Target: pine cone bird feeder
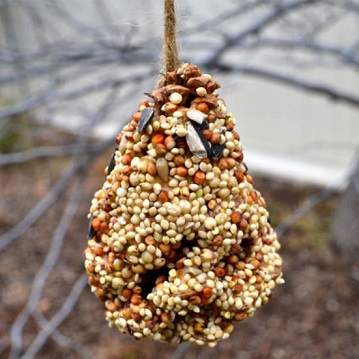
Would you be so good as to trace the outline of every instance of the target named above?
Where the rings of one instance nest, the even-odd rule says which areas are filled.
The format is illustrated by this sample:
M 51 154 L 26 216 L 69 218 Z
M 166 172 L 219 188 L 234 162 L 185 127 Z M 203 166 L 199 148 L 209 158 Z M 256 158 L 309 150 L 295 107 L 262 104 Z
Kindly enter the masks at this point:
M 92 291 L 104 302 L 106 319 L 122 333 L 128 333 L 139 339 L 146 338 L 177 344 L 186 341 L 214 346 L 218 340 L 228 338 L 234 327 L 234 323 L 254 314 L 257 309 L 267 303 L 275 286 L 282 283 L 282 260 L 278 252 L 280 245 L 268 219 L 268 213 L 264 199 L 254 186 L 243 158 L 242 146 L 233 115 L 227 111 L 225 103 L 215 92 L 219 87 L 218 83 L 193 64 L 182 64 L 177 70 L 167 73 L 165 85 L 149 93 L 150 101 L 142 101 L 130 121 L 116 138 L 118 146 L 108 167 L 106 179 L 101 189 L 95 193 L 90 210 L 90 229 L 85 264 Z

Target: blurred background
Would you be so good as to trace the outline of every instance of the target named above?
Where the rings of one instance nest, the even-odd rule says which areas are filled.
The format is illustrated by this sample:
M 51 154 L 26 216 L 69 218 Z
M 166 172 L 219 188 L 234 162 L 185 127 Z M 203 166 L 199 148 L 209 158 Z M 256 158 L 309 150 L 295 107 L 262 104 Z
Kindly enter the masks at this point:
M 152 358 L 156 355 L 165 358 L 357 358 L 359 351 L 359 237 L 359 159 L 359 0 L 223 0 L 177 1 L 178 39 L 182 61 L 195 63 L 205 72 L 210 73 L 223 87 L 218 91 L 237 120 L 237 128 L 245 149 L 245 160 L 254 179 L 255 186 L 264 195 L 282 244 L 286 284 L 275 290 L 272 300 L 252 318 L 238 324 L 230 339 L 219 343 L 215 349 L 203 348 L 183 344 L 177 348 L 149 341 L 138 341 L 107 327 L 102 305 L 89 289 L 83 267 L 83 251 L 86 246 L 87 214 L 92 196 L 105 179 L 104 171 L 115 145 L 115 137 L 148 92 L 153 89 L 161 71 L 163 20 L 163 2 L 156 0 L 0 0 L 0 358 Z

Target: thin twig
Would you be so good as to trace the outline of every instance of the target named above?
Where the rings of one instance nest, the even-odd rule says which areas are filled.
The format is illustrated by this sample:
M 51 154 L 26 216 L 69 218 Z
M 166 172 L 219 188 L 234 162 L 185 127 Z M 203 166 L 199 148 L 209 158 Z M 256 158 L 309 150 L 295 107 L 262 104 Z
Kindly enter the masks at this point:
M 0 236 L 0 251 L 4 250 L 8 245 L 21 236 L 27 231 L 27 229 L 37 222 L 43 215 L 61 196 L 78 171 L 82 166 L 82 162 L 77 163 L 69 166 L 60 179 L 53 187 L 51 191 L 33 207 L 31 211 L 20 221 L 11 229 Z
M 328 186 L 321 191 L 316 193 L 305 200 L 303 204 L 295 210 L 281 223 L 277 226 L 275 230 L 279 238 L 283 236 L 297 221 L 311 211 L 315 207 L 330 197 L 333 193 L 337 192 L 337 186 Z
M 135 74 L 131 74 L 131 76 L 125 76 L 122 78 L 118 78 L 114 79 L 112 75 L 105 78 L 102 78 L 86 86 L 82 86 L 78 88 L 72 88 L 71 90 L 61 91 L 58 89 L 49 92 L 49 87 L 45 88 L 42 92 L 36 94 L 28 98 L 19 104 L 6 107 L 0 109 L 0 119 L 5 119 L 8 117 L 20 114 L 33 109 L 38 106 L 55 102 L 70 100 L 106 89 L 106 88 L 117 87 L 121 86 L 127 83 L 133 83 L 133 81 L 141 82 L 151 71 L 146 71 Z M 49 86 L 51 88 L 53 84 Z
M 295 88 L 303 90 L 307 92 L 312 92 L 327 97 L 331 100 L 342 102 L 355 107 L 355 108 L 359 108 L 359 96 L 338 89 L 329 85 L 308 80 L 306 80 L 302 77 L 300 78 L 294 75 L 281 72 L 271 69 L 266 69 L 261 67 L 253 66 L 224 64 L 218 63 L 209 63 L 205 62 L 204 64 L 209 67 L 214 67 L 227 72 L 234 71 L 244 74 L 255 76 L 277 82 L 294 87 Z
M 33 160 L 43 158 L 49 158 L 62 157 L 70 155 L 76 155 L 85 153 L 89 150 L 90 146 L 83 146 L 76 144 L 71 145 L 63 146 L 46 146 L 38 147 L 22 152 L 14 152 L 6 154 L 0 154 L 0 166 L 12 164 L 18 164 L 27 162 Z
M 312 4 L 320 0 L 289 0 L 281 3 L 277 6 L 275 6 L 268 12 L 262 16 L 257 20 L 250 23 L 250 25 L 243 30 L 239 31 L 236 35 L 228 35 L 225 41 L 221 44 L 213 51 L 211 55 L 206 58 L 206 62 L 211 63 L 215 63 L 219 61 L 228 50 L 241 43 L 245 39 L 253 34 L 257 34 L 267 27 L 279 18 L 283 16 L 287 13 L 297 8 L 305 5 Z
M 89 148 L 86 159 L 81 158 L 70 165 L 58 182 L 54 185 L 52 189 L 43 199 L 39 201 L 27 215 L 14 227 L 0 236 L 0 251 L 7 247 L 11 243 L 22 235 L 34 224 L 39 220 L 42 216 L 61 196 L 75 175 L 86 170 L 87 165 L 112 142 L 112 139 L 107 139 Z M 113 89 L 106 98 L 88 123 L 86 128 L 83 132 L 83 134 L 89 134 L 94 124 L 98 122 L 106 116 L 106 113 L 110 111 L 112 102 L 114 102 L 114 98 L 119 84 L 113 84 Z M 86 142 L 88 140 L 85 135 L 78 138 L 78 147 L 87 147 Z
M 77 185 L 70 196 L 70 201 L 55 233 L 52 244 L 44 263 L 36 275 L 33 283 L 31 292 L 26 305 L 19 315 L 11 328 L 10 335 L 12 344 L 10 358 L 17 359 L 22 348 L 22 334 L 23 328 L 31 314 L 35 311 L 37 304 L 40 299 L 43 287 L 48 276 L 56 262 L 67 230 L 72 221 L 72 218 L 76 215 L 76 211 L 80 198 L 83 180 L 88 168 L 88 163 L 92 156 L 89 156 L 83 164 L 83 159 L 78 159 L 78 165 L 81 164 L 82 171 L 79 173 L 79 177 L 77 181 Z M 92 121 L 96 121 L 108 111 L 116 93 L 116 87 L 114 87 L 98 110 Z M 79 144 L 84 143 L 86 137 L 79 137 Z M 72 172 L 70 178 L 72 178 L 77 173 L 77 170 Z M 38 338 L 40 343 L 44 339 L 44 335 Z M 96 146 L 97 150 L 102 147 Z M 76 168 L 75 164 L 72 168 Z
M 59 257 L 66 233 L 73 219 L 77 212 L 77 208 L 81 197 L 83 185 L 83 178 L 78 180 L 76 185 L 70 195 L 70 200 L 55 232 L 51 245 L 44 262 L 38 271 L 31 287 L 31 293 L 25 306 L 17 317 L 12 326 L 10 331 L 11 347 L 10 359 L 18 359 L 22 349 L 22 335 L 23 329 L 28 319 L 35 310 L 41 296 L 47 278 L 57 261 Z
M 307 214 L 315 207 L 326 200 L 335 193 L 338 192 L 338 182 L 342 183 L 343 179 L 336 179 L 322 190 L 314 194 L 305 200 L 304 203 L 297 208 L 281 223 L 277 226 L 275 230 L 278 236 L 278 237 L 282 237 L 296 222 Z M 347 180 L 359 174 L 359 167 L 355 167 L 347 176 Z
M 32 342 L 30 346 L 20 358 L 21 359 L 33 359 L 42 347 L 46 341 L 54 332 L 60 325 L 68 316 L 70 314 L 87 284 L 87 275 L 83 273 L 74 285 L 71 291 L 64 302 L 60 309 L 48 323 L 44 326 L 40 332 Z
M 54 330 L 51 337 L 58 345 L 68 349 L 79 354 L 82 358 L 87 359 L 96 359 L 94 355 L 90 351 L 87 347 L 62 334 L 59 330 Z M 48 326 L 50 322 L 45 318 L 43 314 L 36 310 L 32 315 L 33 317 L 41 328 L 46 331 L 46 326 Z

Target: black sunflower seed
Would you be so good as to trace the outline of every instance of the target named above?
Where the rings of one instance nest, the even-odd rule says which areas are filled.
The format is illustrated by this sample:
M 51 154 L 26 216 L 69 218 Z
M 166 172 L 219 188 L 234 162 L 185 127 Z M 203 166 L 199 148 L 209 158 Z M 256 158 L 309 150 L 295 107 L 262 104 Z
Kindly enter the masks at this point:
M 221 157 L 222 154 L 225 146 L 222 144 L 216 143 L 218 144 L 213 144 L 210 150 L 210 158 L 212 158 L 216 159 L 220 157 Z
M 154 108 L 152 107 L 147 107 L 142 111 L 141 116 L 138 125 L 138 132 L 142 132 L 149 122 L 150 121 L 154 114 Z
M 202 130 L 207 129 L 209 128 L 209 124 L 205 119 L 200 125 L 200 129 Z
M 115 148 L 115 151 L 112 155 L 110 162 L 108 166 L 108 169 L 107 174 L 110 174 L 111 172 L 114 168 L 116 163 L 115 162 L 115 154 L 117 150 L 117 148 Z
M 93 215 L 91 215 L 89 220 L 88 231 L 88 238 L 90 239 L 96 235 L 96 231 L 93 229 L 92 225 L 93 217 L 94 219 Z

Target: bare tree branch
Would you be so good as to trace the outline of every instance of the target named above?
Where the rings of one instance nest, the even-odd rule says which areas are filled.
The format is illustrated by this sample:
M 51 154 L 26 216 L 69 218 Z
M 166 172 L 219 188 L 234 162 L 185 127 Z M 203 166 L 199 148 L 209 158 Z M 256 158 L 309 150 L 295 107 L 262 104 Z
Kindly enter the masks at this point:
M 332 183 L 327 186 L 322 190 L 309 197 L 304 203 L 297 208 L 281 223 L 276 227 L 276 230 L 278 237 L 282 237 L 296 222 L 310 212 L 313 208 L 329 198 L 331 196 L 338 191 L 338 183 L 342 183 L 342 179 L 335 179 Z M 348 180 L 349 179 L 356 176 L 359 172 L 359 169 L 357 165 L 347 176 Z
M 30 97 L 21 103 L 16 105 L 6 107 L 0 110 L 0 119 L 5 119 L 5 118 L 29 111 L 35 107 L 53 102 L 72 100 L 85 95 L 107 89 L 113 87 L 118 87 L 127 83 L 133 83 L 134 80 L 140 82 L 147 77 L 150 72 L 146 71 L 135 75 L 128 76 L 123 78 L 115 79 L 108 77 L 104 79 L 101 79 L 94 83 L 82 87 L 61 92 L 57 89 L 49 92 L 47 87 L 43 92 Z
M 197 34 L 215 28 L 220 24 L 226 21 L 231 19 L 245 16 L 249 12 L 254 10 L 260 7 L 267 6 L 263 0 L 256 0 L 258 1 L 245 2 L 241 2 L 237 5 L 237 9 L 232 9 L 228 11 L 219 14 L 218 16 L 202 21 L 198 24 L 194 25 L 187 30 L 187 33 L 193 33 Z
M 20 356 L 21 359 L 31 359 L 35 357 L 46 341 L 54 332 L 62 322 L 66 319 L 73 309 L 79 298 L 83 290 L 87 284 L 87 275 L 83 273 L 74 285 L 71 291 L 63 304 L 61 308 L 56 314 L 42 329 L 30 346 L 23 355 Z
M 256 76 L 276 82 L 282 83 L 289 86 L 303 90 L 307 92 L 311 92 L 326 96 L 331 100 L 340 101 L 355 107 L 359 107 L 359 97 L 332 87 L 328 85 L 311 82 L 295 76 L 282 73 L 271 70 L 267 70 L 263 68 L 252 66 L 236 66 L 205 63 L 205 66 L 218 68 L 225 71 L 234 71 L 245 74 Z
M 81 161 L 75 165 L 71 165 L 56 184 L 55 184 L 53 188 L 43 199 L 39 201 L 27 215 L 15 226 L 11 229 L 0 236 L 0 251 L 4 250 L 8 245 L 21 236 L 27 231 L 29 227 L 36 223 L 43 214 L 60 198 L 64 191 L 72 180 L 74 176 L 79 170 L 82 166 Z
M 325 54 L 331 55 L 340 61 L 349 65 L 353 66 L 355 68 L 359 66 L 359 54 L 351 49 L 344 49 L 338 46 L 317 42 L 313 42 L 313 39 L 292 40 L 288 40 L 271 38 L 261 38 L 254 42 L 252 42 L 245 46 L 245 48 L 254 49 L 269 47 L 274 48 L 297 50 L 303 50 L 301 49 L 309 50 L 315 53 L 315 54 L 323 56 Z
M 61 157 L 69 155 L 75 155 L 82 154 L 89 150 L 89 146 L 81 146 L 77 144 L 72 145 L 60 146 L 55 147 L 51 146 L 47 146 L 39 147 L 28 150 L 24 152 L 14 152 L 6 154 L 0 154 L 0 166 L 12 164 L 17 164 L 27 162 L 36 159 L 42 158 L 57 157 Z
M 95 357 L 89 350 L 89 349 L 80 343 L 76 342 L 68 337 L 64 335 L 58 330 L 54 330 L 50 337 L 60 346 L 70 349 L 70 350 L 79 354 L 82 358 L 87 359 L 95 359 Z M 36 310 L 32 315 L 43 331 L 47 333 L 48 329 L 51 324 L 44 316 L 43 314 Z M 61 321 L 63 322 L 66 318 Z M 75 287 L 76 285 L 78 283 L 75 283 Z
M 61 196 L 74 177 L 80 173 L 84 173 L 90 161 L 91 161 L 105 148 L 112 142 L 112 138 L 111 140 L 104 140 L 90 149 L 86 158 L 78 158 L 74 164 L 70 165 L 61 178 L 53 187 L 51 191 L 41 200 L 37 203 L 29 213 L 14 227 L 0 236 L 0 251 L 5 249 L 8 245 L 25 233 L 32 225 L 36 223 L 39 219 Z M 106 97 L 102 105 L 98 110 L 89 123 L 85 132 L 87 135 L 94 123 L 98 122 L 111 108 L 111 103 L 114 99 L 114 95 L 118 85 L 116 84 L 112 86 L 114 90 Z M 78 144 L 80 149 L 86 144 L 83 142 L 88 140 L 84 137 L 79 137 Z
M 249 36 L 260 32 L 266 27 L 285 14 L 297 8 L 305 5 L 309 3 L 315 3 L 317 0 L 287 0 L 289 1 L 284 1 L 277 6 L 270 9 L 270 11 L 252 23 L 246 28 L 235 35 L 227 35 L 224 41 L 206 60 L 207 63 L 218 63 L 221 58 L 222 58 L 223 54 L 231 48 L 237 46 Z
M 23 329 L 28 319 L 35 310 L 38 303 L 41 297 L 44 286 L 47 278 L 57 261 L 58 260 L 66 233 L 77 211 L 77 209 L 82 192 L 82 186 L 83 178 L 77 181 L 77 184 L 71 194 L 70 200 L 66 209 L 60 221 L 55 233 L 49 250 L 44 262 L 36 275 L 32 285 L 31 292 L 26 305 L 17 317 L 10 330 L 11 344 L 11 348 L 10 359 L 15 359 L 19 358 L 23 346 L 22 335 Z

